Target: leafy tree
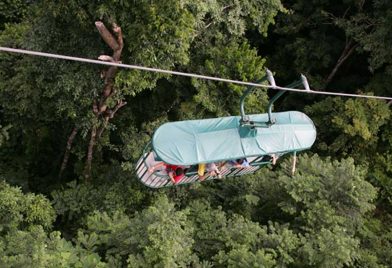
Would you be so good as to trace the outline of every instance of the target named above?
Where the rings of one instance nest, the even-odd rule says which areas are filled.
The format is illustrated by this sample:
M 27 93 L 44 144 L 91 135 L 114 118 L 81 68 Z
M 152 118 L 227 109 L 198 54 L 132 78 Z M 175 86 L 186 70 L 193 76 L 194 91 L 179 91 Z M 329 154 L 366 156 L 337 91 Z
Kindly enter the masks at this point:
M 0 147 L 9 139 L 9 135 L 7 130 L 8 130 L 13 126 L 9 125 L 8 125 L 4 127 L 0 125 Z
M 192 253 L 191 248 L 193 241 L 191 235 L 194 230 L 190 227 L 186 217 L 187 211 L 176 211 L 173 204 L 169 203 L 166 197 L 159 197 L 152 206 L 135 215 L 131 218 L 118 211 L 109 216 L 106 212 L 102 213 L 98 212 L 88 217 L 87 222 L 86 231 L 79 233 L 78 240 L 85 248 L 92 249 L 95 245 L 97 250 L 104 253 L 107 259 L 120 256 L 122 260 L 127 262 L 129 267 L 150 267 L 155 265 L 164 267 L 183 266 L 189 264 L 192 260 Z M 91 238 L 88 241 L 92 242 L 91 237 L 95 237 L 93 244 L 82 243 L 86 236 Z
M 43 195 L 38 195 L 30 193 L 24 195 L 19 188 L 11 186 L 4 182 L 0 182 L 0 266 L 5 267 L 67 267 L 71 266 L 82 267 L 104 267 L 98 255 L 75 246 L 70 242 L 62 238 L 60 232 L 46 233 L 51 229 L 55 219 L 55 212 L 50 203 Z
M 336 87 L 346 90 L 351 90 L 364 83 L 369 76 L 366 66 L 366 58 L 358 53 L 358 44 L 355 39 L 350 36 L 338 25 L 338 21 L 349 21 L 368 8 L 364 1 L 356 0 L 345 1 L 338 5 L 333 1 L 310 1 L 295 0 L 291 1 L 284 1 L 285 7 L 289 10 L 288 14 L 281 14 L 277 16 L 277 23 L 270 33 L 273 37 L 264 41 L 256 40 L 264 50 L 269 50 L 268 64 L 286 81 L 290 81 L 298 76 L 298 73 L 306 73 L 308 78 L 312 81 L 312 85 L 317 88 L 325 88 L 331 84 L 332 89 Z M 353 64 L 354 61 L 365 64 Z
M 75 247 L 71 242 L 67 241 L 61 237 L 59 232 L 52 232 L 51 234 L 47 235 L 41 226 L 33 226 L 27 231 L 13 231 L 0 239 L 0 265 L 6 267 L 106 267 L 105 263 L 101 262 L 100 258 L 97 254 L 89 252 L 79 247 Z
M 29 2 L 28 1 L 16 0 L 6 0 L 1 3 L 0 4 L 0 30 L 4 29 L 5 24 L 10 23 L 15 23 L 20 21 L 26 14 L 29 6 Z
M 389 26 L 392 20 L 392 14 L 390 10 L 392 4 L 388 1 L 378 0 L 373 0 L 360 12 L 356 14 L 349 19 L 337 19 L 336 24 L 344 30 L 348 36 L 349 36 L 359 43 L 362 49 L 370 54 L 369 63 L 371 70 L 374 71 L 385 66 L 390 66 L 392 62 L 392 49 L 386 44 L 390 41 L 391 31 Z M 364 5 L 366 1 L 362 1 Z
M 390 117 L 390 108 L 384 103 L 377 100 L 352 100 L 354 99 L 343 100 L 339 98 L 328 98 L 324 100 L 306 108 L 306 112 L 311 115 L 319 131 L 319 139 L 322 141 L 318 143 L 318 148 L 330 155 L 340 155 L 344 157 L 351 156 L 358 160 L 370 161 L 370 156 L 369 152 L 373 152 L 377 147 L 379 134 Z
M 150 204 L 151 195 L 143 190 L 133 177 L 126 177 L 124 173 L 124 178 L 119 180 L 113 177 L 111 182 L 104 181 L 107 179 L 98 180 L 95 184 L 78 183 L 75 181 L 68 183 L 66 187 L 56 190 L 51 193 L 53 207 L 60 218 L 62 226 L 69 231 L 72 227 L 74 232 L 84 221 L 86 217 L 95 211 L 98 211 L 110 213 L 112 211 L 120 211 L 131 214 Z
M 55 212 L 51 206 L 49 200 L 42 195 L 38 194 L 38 195 L 32 193 L 24 195 L 20 189 L 21 188 L 13 187 L 2 181 L 0 185 L 0 233 L 3 234 L 7 232 L 19 230 L 24 230 L 34 225 L 39 225 L 47 230 L 51 229 L 53 223 L 55 219 Z
M 357 262 L 356 266 L 365 267 L 387 267 L 391 266 L 392 260 L 392 256 L 390 250 L 388 250 L 392 242 L 390 219 L 390 214 L 385 214 L 381 216 L 381 220 L 374 217 L 369 217 L 366 221 L 363 227 L 360 231 L 359 236 L 361 239 L 361 247 L 359 251 L 360 255 L 356 262 Z
M 228 242 L 232 236 L 237 232 L 231 228 L 225 236 L 214 229 L 208 229 L 216 219 L 217 226 L 224 226 L 224 214 L 218 211 L 207 214 L 209 209 L 199 205 L 199 212 L 194 215 L 204 215 L 197 219 L 196 233 L 206 237 L 210 234 L 210 239 L 207 248 L 211 247 L 213 253 L 215 248 L 220 247 L 226 251 L 220 251 L 218 259 L 227 265 L 231 257 L 226 245 L 241 245 L 243 254 L 250 260 L 255 257 L 247 256 L 251 253 L 256 254 L 257 250 L 263 250 L 273 262 L 273 266 L 293 265 L 297 267 L 309 266 L 340 267 L 344 265 L 352 265 L 363 256 L 359 252 L 361 233 L 367 221 L 367 214 L 374 209 L 373 201 L 376 197 L 376 189 L 365 180 L 367 173 L 363 167 L 356 167 L 352 159 L 333 161 L 329 159 L 321 159 L 317 155 L 313 156 L 301 155 L 298 160 L 298 168 L 295 175 L 291 176 L 291 162 L 287 159 L 282 161 L 279 166 L 274 172 L 266 169 L 249 178 L 233 179 L 226 179 L 225 184 L 207 185 L 213 189 L 206 197 L 212 204 L 221 204 L 224 211 L 243 213 L 245 207 L 247 212 L 242 214 L 264 224 L 263 228 L 255 227 L 247 232 L 244 224 L 237 220 L 232 226 L 240 226 L 238 230 L 244 231 L 235 242 Z M 204 198 L 206 193 L 206 189 L 200 189 L 200 197 Z M 203 240 L 195 239 L 196 245 L 203 246 Z M 253 195 L 252 202 L 245 202 L 248 195 Z M 252 239 L 256 240 L 256 248 L 252 247 Z M 241 202 L 229 203 L 234 200 L 244 200 Z M 245 239 L 246 243 L 240 243 L 241 239 Z M 197 196 L 197 188 L 193 194 Z M 207 229 L 205 233 L 199 230 Z M 251 240 L 246 240 L 248 235 Z M 237 259 L 240 264 L 242 259 Z M 211 234 L 216 234 L 216 238 Z
M 294 216 L 302 231 L 301 242 L 302 246 L 299 251 L 299 260 L 303 260 L 307 264 L 326 267 L 340 267 L 344 265 L 351 265 L 357 258 L 357 251 L 359 247 L 359 239 L 355 236 L 364 223 L 365 215 L 375 207 L 370 202 L 376 198 L 376 191 L 371 184 L 364 180 L 366 173 L 362 167 L 355 167 L 352 159 L 343 160 L 339 162 L 330 160 L 322 161 L 316 156 L 310 157 L 304 155 L 300 161 L 298 173 L 292 178 L 286 175 L 279 178 L 280 182 L 290 197 L 278 205 L 286 212 Z M 285 162 L 283 168 L 287 167 Z
M 390 145 L 391 129 L 391 118 L 389 105 L 382 101 L 374 100 L 344 100 L 336 98 L 328 98 L 305 108 L 306 112 L 311 115 L 317 127 L 319 133 L 317 138 L 321 141 L 317 144 L 317 150 L 326 155 L 333 155 L 337 157 L 342 157 L 351 156 L 361 163 L 368 165 L 369 169 L 369 180 L 376 186 L 381 188 L 380 195 L 381 200 L 388 201 L 392 189 L 390 181 L 391 175 L 390 170 L 390 166 L 391 153 L 389 149 Z

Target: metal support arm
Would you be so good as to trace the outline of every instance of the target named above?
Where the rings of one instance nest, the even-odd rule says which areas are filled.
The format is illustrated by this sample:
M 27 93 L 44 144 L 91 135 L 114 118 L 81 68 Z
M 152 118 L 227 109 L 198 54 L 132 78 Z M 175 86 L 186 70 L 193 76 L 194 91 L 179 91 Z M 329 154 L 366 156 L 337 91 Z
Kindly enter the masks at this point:
M 240 102 L 240 106 L 241 122 L 241 126 L 244 122 L 245 125 L 248 121 L 249 123 L 249 117 L 245 114 L 245 110 L 244 106 L 245 106 L 244 102 L 247 96 L 252 92 L 255 87 L 249 86 L 245 91 L 241 97 Z M 267 80 L 267 78 L 266 76 L 256 81 L 256 83 L 261 83 Z
M 277 99 L 278 99 L 286 92 L 284 91 L 280 91 L 269 101 L 268 106 L 268 121 L 266 122 L 251 121 L 248 115 L 246 115 L 244 105 L 245 107 L 245 98 L 252 92 L 255 87 L 248 87 L 241 97 L 240 102 L 240 107 L 241 119 L 240 123 L 242 127 L 249 127 L 253 129 L 254 128 L 260 127 L 265 128 L 269 127 L 273 124 L 275 123 L 273 118 L 272 117 L 272 109 L 273 105 Z M 276 86 L 275 81 L 271 72 L 271 71 L 267 70 L 267 76 L 266 76 L 255 82 L 257 83 L 261 83 L 267 80 L 268 80 L 271 86 Z M 295 87 L 300 85 L 303 83 L 300 81 L 296 81 L 287 86 L 288 87 Z

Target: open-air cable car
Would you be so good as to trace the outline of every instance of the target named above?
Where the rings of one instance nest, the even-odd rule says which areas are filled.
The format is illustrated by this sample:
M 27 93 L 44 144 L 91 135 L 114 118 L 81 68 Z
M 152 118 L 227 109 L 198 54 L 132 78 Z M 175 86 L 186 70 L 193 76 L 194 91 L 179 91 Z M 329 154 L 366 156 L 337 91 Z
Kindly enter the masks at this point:
M 295 154 L 300 151 L 308 149 L 312 146 L 316 138 L 316 129 L 311 119 L 302 112 L 292 111 L 272 113 L 273 104 L 285 91 L 278 92 L 270 101 L 268 105 L 268 112 L 265 114 L 245 115 L 244 100 L 252 91 L 255 87 L 249 87 L 241 97 L 240 106 L 241 116 L 233 116 L 209 119 L 180 121 L 176 122 L 165 123 L 156 130 L 151 141 L 146 147 L 141 157 L 136 164 L 136 175 L 142 183 L 151 188 L 158 188 L 197 182 L 201 179 L 197 169 L 202 164 L 221 163 L 221 172 L 218 178 L 240 176 L 254 173 L 263 166 L 271 164 L 276 158 L 289 153 Z M 175 166 L 187 167 L 186 171 L 179 182 L 173 183 L 166 170 L 156 171 L 151 171 L 151 167 L 158 165 L 162 163 Z M 225 164 L 238 159 L 246 159 L 248 164 L 246 167 L 231 166 Z M 301 81 L 295 82 L 286 87 L 295 87 L 303 84 L 306 90 L 309 86 L 304 76 Z M 268 80 L 271 86 L 276 86 L 271 72 L 267 69 L 267 75 L 260 82 Z M 207 174 L 202 181 L 217 179 L 217 175 Z

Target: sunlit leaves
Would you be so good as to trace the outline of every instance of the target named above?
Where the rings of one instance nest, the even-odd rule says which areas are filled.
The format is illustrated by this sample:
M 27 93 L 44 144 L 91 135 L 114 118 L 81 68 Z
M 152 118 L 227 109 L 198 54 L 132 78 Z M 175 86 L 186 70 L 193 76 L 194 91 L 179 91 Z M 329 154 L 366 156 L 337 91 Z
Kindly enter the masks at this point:
M 390 116 L 390 111 L 387 104 L 381 101 L 373 100 L 358 100 L 349 99 L 345 100 L 337 98 L 328 98 L 324 100 L 306 108 L 306 112 L 311 115 L 319 132 L 319 138 L 321 141 L 318 146 L 322 150 L 335 154 L 337 153 L 346 156 L 351 154 L 356 158 L 361 158 L 367 156 L 366 152 L 373 149 L 377 143 L 380 129 L 387 121 Z
M 16 187 L 12 187 L 3 181 L 0 181 L 0 233 L 12 230 L 25 229 L 32 225 L 41 225 L 46 229 L 50 229 L 55 219 L 55 212 L 51 206 L 49 200 L 42 195 L 28 194 L 24 195 L 20 189 Z

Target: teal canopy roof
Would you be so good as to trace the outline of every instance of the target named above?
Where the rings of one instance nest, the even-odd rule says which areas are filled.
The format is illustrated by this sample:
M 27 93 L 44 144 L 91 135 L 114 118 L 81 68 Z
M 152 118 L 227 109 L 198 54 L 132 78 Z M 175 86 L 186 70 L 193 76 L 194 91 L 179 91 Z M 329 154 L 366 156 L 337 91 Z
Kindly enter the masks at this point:
M 270 154 L 275 153 L 282 153 L 305 150 L 311 147 L 316 138 L 316 129 L 311 119 L 303 113 L 295 111 L 273 113 L 276 123 L 268 128 L 257 128 L 257 132 L 255 136 L 241 137 L 239 132 L 240 126 L 240 116 L 235 116 L 210 119 L 182 121 L 166 123 L 158 128 L 154 134 L 152 143 L 153 149 L 161 160 L 167 163 L 175 165 L 193 165 L 199 163 L 217 162 L 218 161 Z M 250 120 L 264 122 L 268 121 L 268 114 L 259 114 L 257 115 L 249 115 Z

